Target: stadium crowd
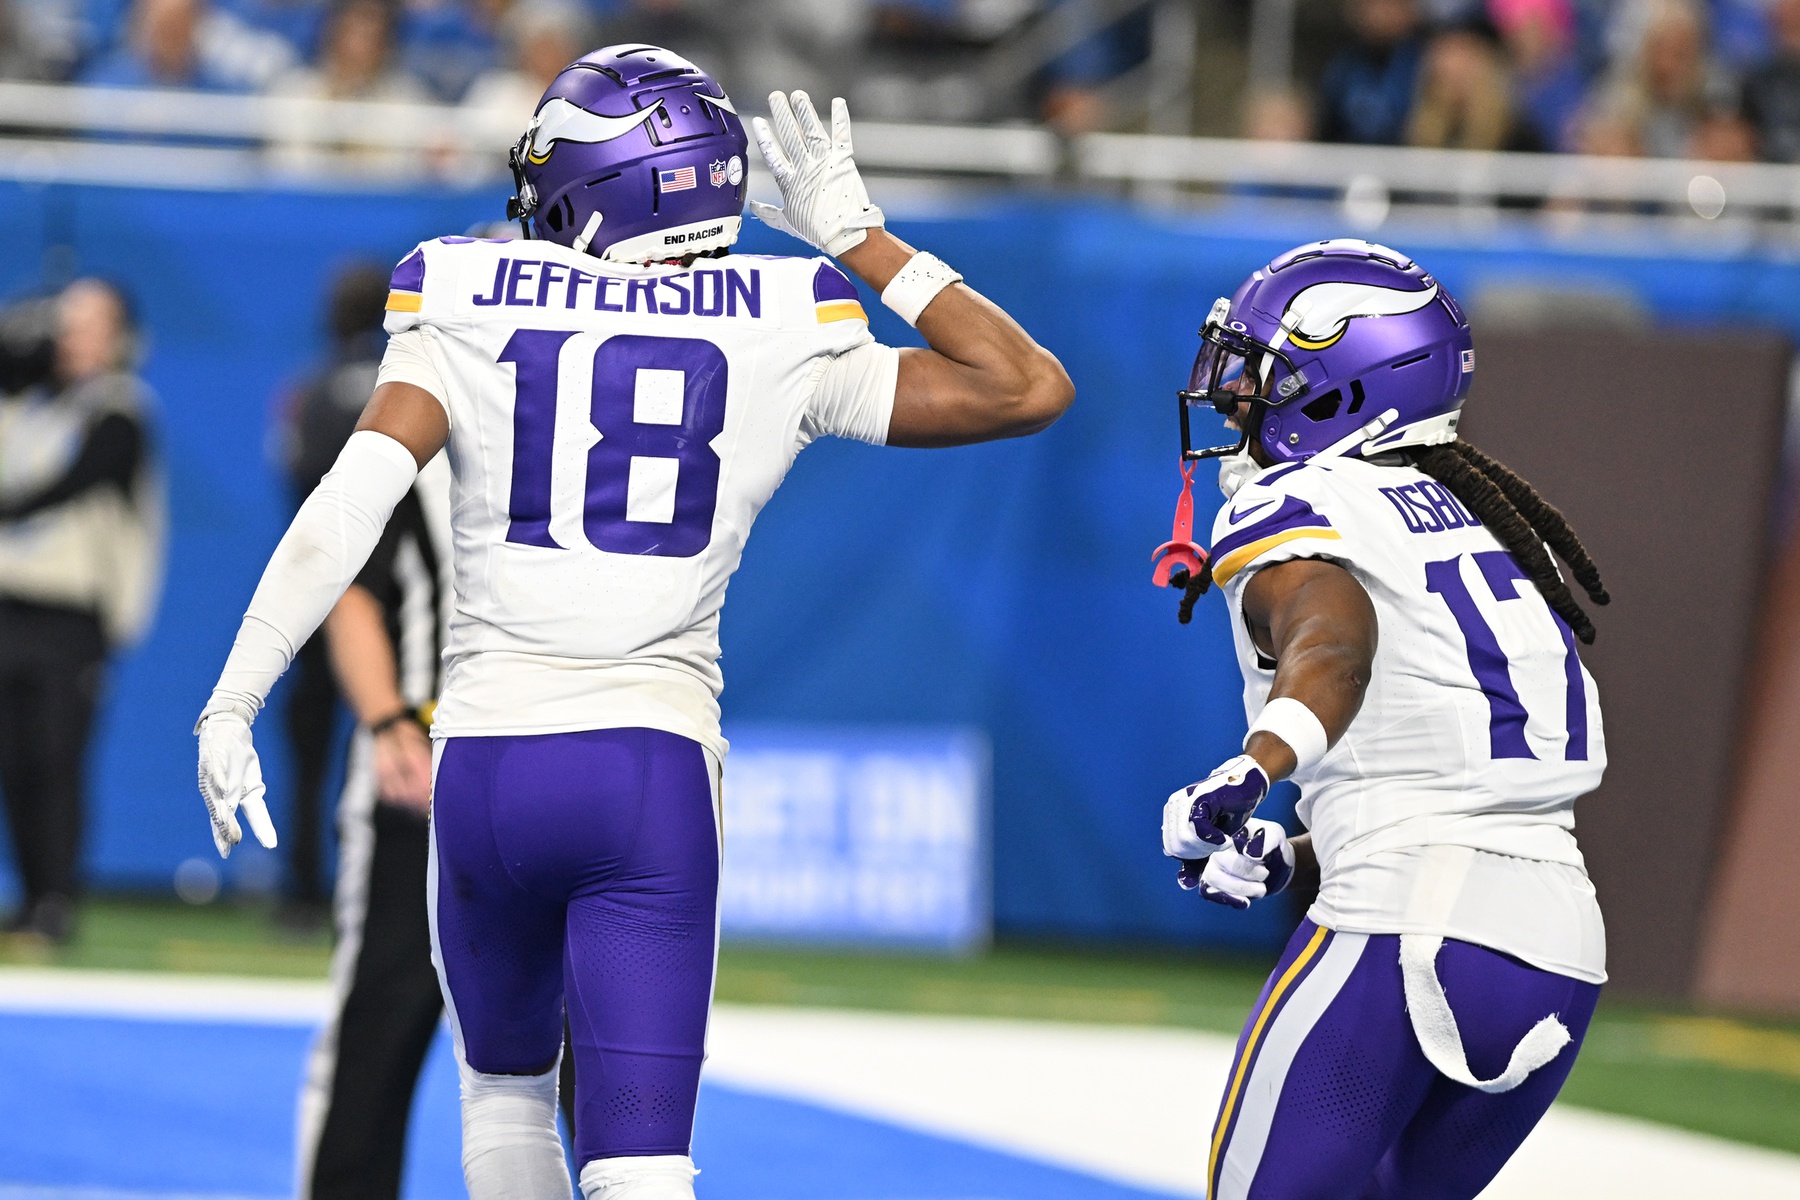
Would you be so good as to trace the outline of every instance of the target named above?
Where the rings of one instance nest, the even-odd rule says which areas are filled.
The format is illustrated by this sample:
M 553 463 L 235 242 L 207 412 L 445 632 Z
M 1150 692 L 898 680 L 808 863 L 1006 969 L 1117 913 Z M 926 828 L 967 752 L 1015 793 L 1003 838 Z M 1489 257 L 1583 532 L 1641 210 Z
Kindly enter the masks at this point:
M 1144 106 L 1119 102 L 1123 84 L 1146 76 L 1157 4 L 1122 10 L 1097 0 L 0 0 L 0 78 L 305 97 L 458 103 L 525 115 L 558 68 L 592 45 L 635 39 L 671 45 L 715 67 L 734 93 L 755 97 L 781 85 L 845 95 L 864 118 L 972 121 L 1041 120 L 1066 133 L 1143 126 Z M 1162 0 L 1196 9 L 1198 83 L 1190 129 L 1271 139 L 1800 162 L 1800 0 L 1299 0 L 1295 39 L 1296 81 L 1247 80 L 1221 112 L 1217 78 L 1245 77 L 1250 23 L 1248 0 Z M 1058 8 L 1076 37 L 1031 37 Z M 1040 58 L 1006 52 L 1014 43 L 1038 47 Z

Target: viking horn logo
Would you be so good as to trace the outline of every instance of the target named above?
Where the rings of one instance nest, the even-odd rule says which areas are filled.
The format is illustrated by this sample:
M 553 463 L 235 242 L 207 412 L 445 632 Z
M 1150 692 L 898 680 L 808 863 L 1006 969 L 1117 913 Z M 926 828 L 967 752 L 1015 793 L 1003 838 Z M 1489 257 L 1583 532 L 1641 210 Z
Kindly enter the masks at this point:
M 1302 350 L 1314 351 L 1326 349 L 1342 338 L 1352 318 L 1401 315 L 1421 310 L 1439 295 L 1439 287 L 1435 282 L 1423 290 L 1407 291 L 1368 284 L 1345 282 L 1325 282 L 1303 289 L 1289 303 L 1281 325 L 1291 343 Z
M 635 114 L 616 117 L 593 113 L 558 96 L 546 102 L 535 117 L 528 132 L 529 144 L 526 154 L 532 163 L 540 165 L 548 161 L 555 141 L 562 140 L 584 143 L 602 143 L 621 137 L 647 122 L 662 106 L 662 100 Z

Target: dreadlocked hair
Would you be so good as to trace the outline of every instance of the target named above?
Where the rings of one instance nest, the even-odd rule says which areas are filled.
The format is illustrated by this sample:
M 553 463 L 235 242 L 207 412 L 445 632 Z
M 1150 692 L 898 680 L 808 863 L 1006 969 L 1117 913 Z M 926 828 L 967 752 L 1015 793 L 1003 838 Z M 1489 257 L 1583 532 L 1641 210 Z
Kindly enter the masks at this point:
M 1567 563 L 1574 578 L 1595 605 L 1606 605 L 1610 600 L 1589 553 L 1565 517 L 1517 473 L 1461 439 L 1413 452 L 1415 467 L 1444 485 L 1457 499 L 1470 509 L 1516 558 L 1547 602 L 1585 645 L 1593 643 L 1597 631 L 1558 570 L 1546 544 Z

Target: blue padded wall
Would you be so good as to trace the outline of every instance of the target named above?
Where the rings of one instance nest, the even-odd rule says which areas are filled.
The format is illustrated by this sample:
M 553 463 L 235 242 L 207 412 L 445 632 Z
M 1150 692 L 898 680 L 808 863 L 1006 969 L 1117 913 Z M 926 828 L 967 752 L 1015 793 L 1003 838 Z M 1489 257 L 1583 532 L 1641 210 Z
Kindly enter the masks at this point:
M 994 744 L 994 912 L 1000 933 L 1116 937 L 1266 948 L 1283 937 L 1295 914 L 1271 906 L 1235 915 L 1178 892 L 1156 836 L 1161 798 L 1234 752 L 1245 725 L 1225 614 L 1215 595 L 1202 603 L 1192 626 L 1175 624 L 1175 596 L 1149 587 L 1149 550 L 1166 537 L 1176 492 L 1174 396 L 1194 355 L 1194 330 L 1212 301 L 1289 244 L 1344 232 L 1329 218 L 1272 217 L 1251 202 L 1207 216 L 1149 212 L 1109 202 L 1002 197 L 898 215 L 895 231 L 946 257 L 1062 358 L 1079 387 L 1076 408 L 1044 436 L 937 453 L 826 442 L 807 450 L 760 521 L 723 618 L 728 721 L 978 725 Z M 321 300 L 333 267 L 357 256 L 393 261 L 419 239 L 462 230 L 498 210 L 496 193 L 233 193 L 0 185 L 9 253 L 0 259 L 0 295 L 38 285 L 47 247 L 69 246 L 77 269 L 116 277 L 135 292 L 152 339 L 145 372 L 160 394 L 173 523 L 168 591 L 154 636 L 117 664 L 94 761 L 88 864 L 96 886 L 165 888 L 178 861 L 213 854 L 195 787 L 191 729 L 263 563 L 286 521 L 286 503 L 268 448 L 279 397 L 322 351 Z M 1662 320 L 1800 326 L 1800 265 L 1733 246 L 1682 254 L 1663 245 L 1561 243 L 1500 231 L 1475 238 L 1424 230 L 1384 236 L 1422 259 L 1459 295 L 1505 279 L 1578 279 L 1632 293 Z M 258 727 L 279 824 L 287 770 L 276 721 Z M 878 337 L 908 344 L 916 335 L 866 297 Z M 268 856 L 246 848 L 229 865 L 240 883 L 271 872 Z M 780 253 L 798 246 L 750 222 L 743 249 Z M 1219 501 L 1208 471 L 1197 496 L 1203 528 Z

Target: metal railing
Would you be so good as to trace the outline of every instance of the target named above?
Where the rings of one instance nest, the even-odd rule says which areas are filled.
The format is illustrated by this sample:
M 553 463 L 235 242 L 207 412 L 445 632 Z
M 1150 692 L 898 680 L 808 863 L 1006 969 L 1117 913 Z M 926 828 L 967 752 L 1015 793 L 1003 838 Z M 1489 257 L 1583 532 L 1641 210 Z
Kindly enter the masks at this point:
M 1293 192 L 1387 194 L 1420 202 L 1465 205 L 1574 205 L 1685 210 L 1713 219 L 1730 207 L 1775 216 L 1800 208 L 1800 167 L 1782 165 L 1315 144 L 1093 133 L 1077 140 L 1073 148 L 1079 177 L 1133 185 L 1204 185 L 1216 188 L 1259 188 Z
M 1095 185 L 1178 198 L 1256 194 L 1342 203 L 1355 224 L 1378 225 L 1392 203 L 1463 209 L 1505 208 L 1714 218 L 1727 214 L 1789 223 L 1800 210 L 1800 166 L 1266 142 L 1135 134 L 1089 134 L 1066 140 L 1040 127 L 860 123 L 857 127 L 858 163 L 873 173 Z M 242 187 L 267 182 L 337 185 L 372 180 L 383 185 L 485 180 L 504 174 L 504 151 L 520 134 L 519 115 L 479 108 L 0 83 L 0 175 L 16 178 L 199 187 Z

